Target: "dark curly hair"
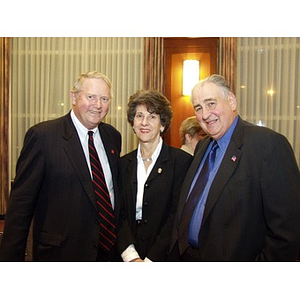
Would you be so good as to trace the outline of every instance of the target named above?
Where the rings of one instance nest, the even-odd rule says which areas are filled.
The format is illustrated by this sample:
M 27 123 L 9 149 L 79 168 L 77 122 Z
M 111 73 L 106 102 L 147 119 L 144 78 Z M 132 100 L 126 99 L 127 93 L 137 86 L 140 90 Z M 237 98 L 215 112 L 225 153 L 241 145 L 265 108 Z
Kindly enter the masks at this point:
M 173 113 L 171 107 L 170 102 L 164 95 L 157 91 L 151 90 L 142 90 L 135 93 L 129 97 L 129 101 L 127 107 L 127 119 L 131 126 L 133 126 L 137 106 L 144 105 L 149 113 L 155 113 L 160 116 L 161 124 L 166 129 L 161 133 L 165 133 L 169 128 L 171 124 Z

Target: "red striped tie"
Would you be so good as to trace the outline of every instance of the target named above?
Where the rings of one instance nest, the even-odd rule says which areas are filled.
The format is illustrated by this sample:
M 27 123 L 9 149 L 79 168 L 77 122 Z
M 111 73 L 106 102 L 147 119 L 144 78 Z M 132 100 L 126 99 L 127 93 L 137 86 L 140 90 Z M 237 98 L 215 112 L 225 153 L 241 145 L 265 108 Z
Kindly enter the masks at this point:
M 102 249 L 109 252 L 115 243 L 116 239 L 116 233 L 115 219 L 113 210 L 103 171 L 97 152 L 94 145 L 93 136 L 93 131 L 88 131 L 89 139 L 88 144 L 89 150 L 90 162 L 91 166 L 93 181 L 93 185 L 95 193 L 98 210 L 100 221 L 100 231 L 99 244 Z

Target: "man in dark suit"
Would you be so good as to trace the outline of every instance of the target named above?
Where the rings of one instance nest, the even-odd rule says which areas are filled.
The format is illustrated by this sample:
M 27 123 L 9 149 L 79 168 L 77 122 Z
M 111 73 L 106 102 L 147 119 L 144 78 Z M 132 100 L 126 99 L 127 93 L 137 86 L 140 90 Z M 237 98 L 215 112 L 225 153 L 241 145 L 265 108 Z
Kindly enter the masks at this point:
M 243 120 L 238 116 L 236 99 L 223 77 L 218 75 L 213 75 L 198 83 L 193 89 L 191 99 L 197 119 L 204 130 L 208 133 L 209 137 L 199 142 L 196 149 L 194 159 L 183 184 L 176 220 L 171 240 L 170 261 L 295 261 L 299 252 L 300 238 L 300 178 L 299 171 L 292 148 L 285 137 L 269 129 L 253 125 Z M 197 194 L 194 206 L 188 197 L 201 168 L 212 147 L 213 141 L 217 141 L 214 164 L 210 171 L 206 185 Z M 190 208 L 191 214 L 187 214 Z
M 5 227 L 0 252 L 0 259 L 4 261 L 23 261 L 29 228 L 33 218 L 33 261 L 109 261 L 114 260 L 115 246 L 109 251 L 101 250 L 100 243 L 99 230 L 102 225 L 102 221 L 99 215 L 92 180 L 93 176 L 90 165 L 88 139 L 88 131 L 94 131 L 94 144 L 99 156 L 109 193 L 114 215 L 116 222 L 119 211 L 119 193 L 117 184 L 118 172 L 118 160 L 121 149 L 121 135 L 115 128 L 102 122 L 103 118 L 107 115 L 112 96 L 110 80 L 103 74 L 96 72 L 89 72 L 81 75 L 75 83 L 71 93 L 71 97 L 73 108 L 68 114 L 55 120 L 40 123 L 29 129 L 25 136 L 24 145 L 18 160 L 16 177 L 12 188 L 5 218 Z

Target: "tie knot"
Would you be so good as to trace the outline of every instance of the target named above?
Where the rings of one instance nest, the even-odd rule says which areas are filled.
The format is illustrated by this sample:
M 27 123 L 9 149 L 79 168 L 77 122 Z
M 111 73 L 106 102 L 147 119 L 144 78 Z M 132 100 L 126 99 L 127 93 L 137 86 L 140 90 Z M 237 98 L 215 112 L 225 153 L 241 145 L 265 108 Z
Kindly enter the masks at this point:
M 89 137 L 93 137 L 94 132 L 92 131 L 88 131 L 88 133 Z
M 212 152 L 216 151 L 217 147 L 218 147 L 218 143 L 215 141 L 214 140 L 212 146 L 211 150 Z

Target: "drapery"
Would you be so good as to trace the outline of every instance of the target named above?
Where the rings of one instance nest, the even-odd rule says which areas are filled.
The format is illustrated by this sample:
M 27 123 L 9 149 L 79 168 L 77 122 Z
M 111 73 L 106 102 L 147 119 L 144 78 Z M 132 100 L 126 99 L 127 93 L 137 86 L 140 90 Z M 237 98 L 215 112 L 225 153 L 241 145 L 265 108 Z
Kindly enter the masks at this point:
M 71 104 L 69 92 L 78 76 L 84 72 L 96 70 L 107 75 L 112 80 L 114 97 L 111 102 L 110 111 L 105 120 L 117 128 L 121 133 L 123 138 L 122 149 L 123 154 L 135 148 L 137 143 L 136 138 L 127 120 L 126 113 L 128 97 L 137 90 L 143 89 L 143 68 L 144 58 L 142 37 L 104 37 L 48 38 L 41 37 L 37 38 L 22 37 L 24 38 L 12 38 L 12 64 L 11 93 L 11 179 L 15 176 L 16 162 L 23 144 L 24 135 L 27 129 L 38 122 L 56 118 L 65 114 L 71 109 Z
M 165 76 L 164 57 L 164 39 L 160 37 L 145 37 L 144 40 L 144 58 L 145 56 L 144 65 L 144 89 L 150 89 L 160 91 L 158 92 L 164 93 Z
M 236 93 L 238 101 L 239 111 L 242 117 L 250 122 L 263 126 L 268 127 L 286 136 L 293 147 L 298 164 L 300 164 L 300 57 L 300 37 L 260 37 L 250 38 L 244 37 L 238 39 L 237 52 L 237 74 Z
M 237 42 L 237 38 L 231 37 L 220 37 L 219 40 L 219 74 L 225 77 L 233 92 L 235 93 L 236 73 L 236 58 Z
M 6 201 L 8 197 L 9 189 L 9 169 L 8 164 L 9 154 L 8 156 L 9 146 L 8 130 L 9 124 L 9 89 L 10 67 L 10 38 L 1 37 L 0 40 L 0 90 L 0 128 L 1 132 L 0 139 L 0 159 L 1 157 L 0 180 L 1 189 L 0 198 L 0 215 L 5 214 L 6 205 Z

